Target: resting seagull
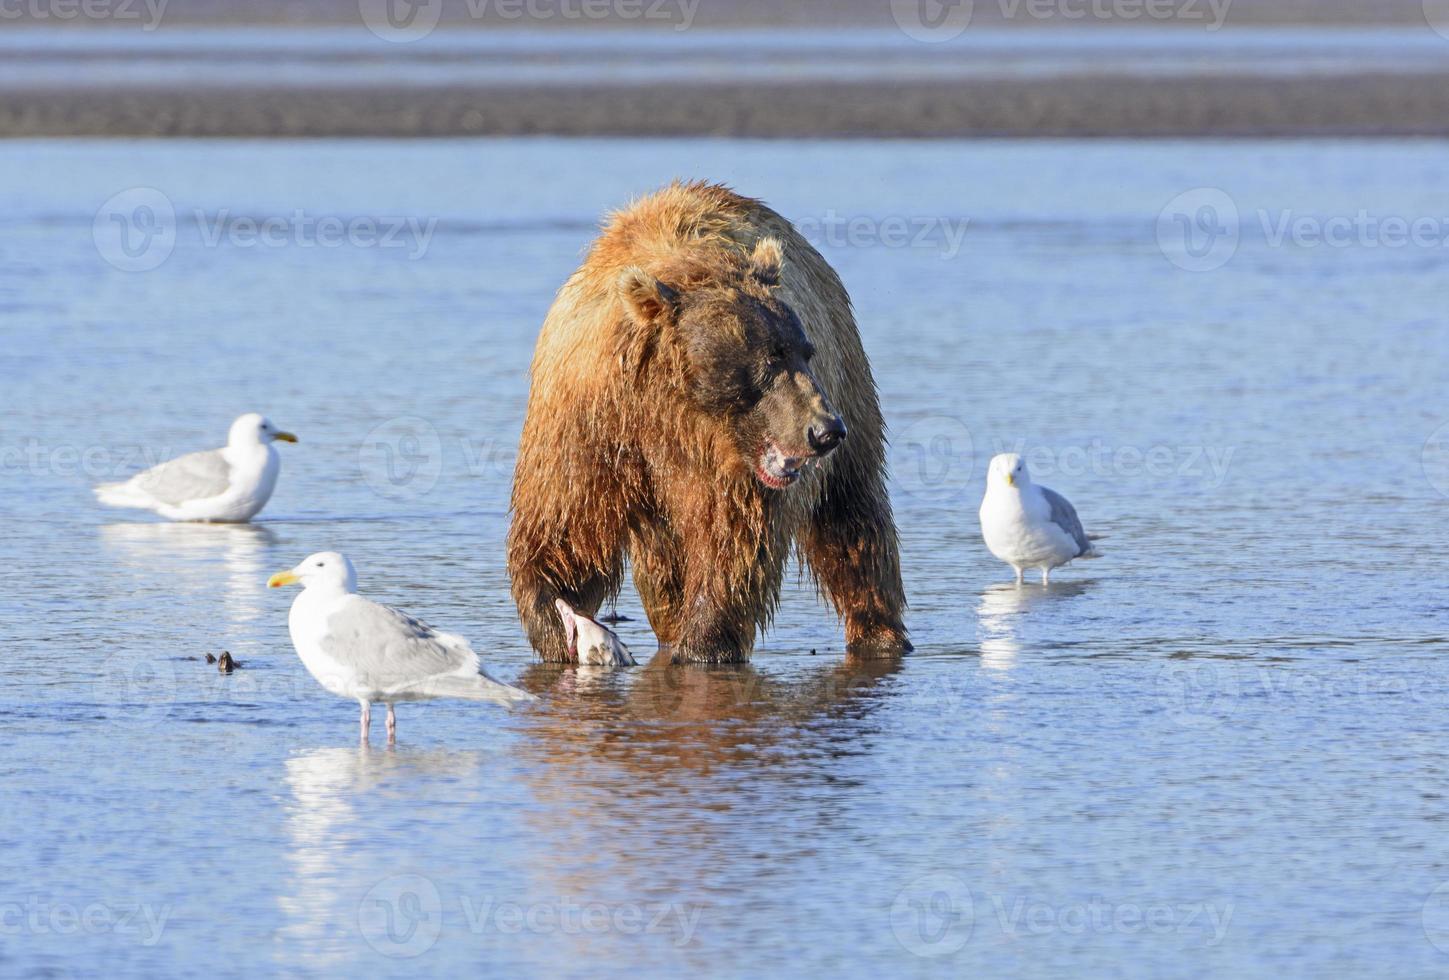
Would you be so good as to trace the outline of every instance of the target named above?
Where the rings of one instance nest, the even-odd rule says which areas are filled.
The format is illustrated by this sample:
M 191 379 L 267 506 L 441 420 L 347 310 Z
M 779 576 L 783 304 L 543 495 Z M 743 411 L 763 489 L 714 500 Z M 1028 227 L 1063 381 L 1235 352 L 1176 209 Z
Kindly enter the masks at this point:
M 1049 584 L 1051 570 L 1079 558 L 1087 559 L 1100 557 L 1091 537 L 1085 532 L 1075 509 L 1067 499 L 1049 488 L 1034 484 L 1024 461 L 1017 453 L 996 455 L 992 460 L 988 471 L 987 488 L 980 511 L 982 533 L 988 548 L 994 555 L 1015 568 L 1017 585 L 1022 585 L 1025 568 L 1040 568 L 1043 586 Z
M 386 703 L 388 743 L 396 741 L 395 702 L 450 698 L 493 702 L 509 706 L 535 700 L 533 695 L 496 680 L 485 671 L 478 656 L 463 637 L 435 629 L 401 611 L 357 595 L 355 567 L 345 556 L 331 551 L 309 556 L 293 569 L 272 575 L 267 584 L 272 588 L 299 583 L 303 586 L 289 613 L 289 632 L 296 651 L 308 671 L 330 693 L 359 700 L 362 741 L 368 740 L 371 702 Z
M 225 448 L 188 454 L 160 464 L 121 482 L 100 485 L 93 491 L 100 502 L 109 506 L 146 509 L 172 520 L 235 523 L 246 522 L 262 510 L 274 491 L 280 464 L 274 441 L 297 442 L 296 435 L 279 430 L 261 414 L 249 413 L 238 418 L 231 426 Z

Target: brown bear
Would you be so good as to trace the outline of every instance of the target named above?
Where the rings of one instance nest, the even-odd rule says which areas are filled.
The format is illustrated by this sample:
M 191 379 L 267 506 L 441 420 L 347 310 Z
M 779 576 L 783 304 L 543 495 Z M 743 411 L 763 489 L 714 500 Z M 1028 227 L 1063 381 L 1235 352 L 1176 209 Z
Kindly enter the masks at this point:
M 777 606 L 782 574 L 793 543 L 844 621 L 848 652 L 864 656 L 892 656 L 912 649 L 901 617 L 905 606 L 895 527 L 885 484 L 883 424 L 874 383 L 845 288 L 823 257 L 776 211 L 717 184 L 676 182 L 612 215 L 579 269 L 564 284 L 544 321 L 532 363 L 530 396 L 514 477 L 508 556 L 513 595 L 531 643 L 546 662 L 572 661 L 554 604 L 558 598 L 591 615 L 620 589 L 626 558 L 655 635 L 677 663 L 747 661 L 757 630 L 766 629 Z

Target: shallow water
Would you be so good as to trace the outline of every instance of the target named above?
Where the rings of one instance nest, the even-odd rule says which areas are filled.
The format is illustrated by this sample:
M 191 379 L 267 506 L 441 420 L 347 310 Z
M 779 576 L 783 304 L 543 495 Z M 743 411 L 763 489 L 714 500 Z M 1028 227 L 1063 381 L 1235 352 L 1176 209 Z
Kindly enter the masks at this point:
M 3 452 L 0 697 L 0 972 L 428 973 L 757 975 L 789 961 L 801 973 L 1435 975 L 1449 966 L 1449 769 L 1449 609 L 1441 574 L 1449 533 L 1449 343 L 1443 321 L 1445 146 L 1427 143 L 1153 144 L 594 142 L 544 140 L 412 143 L 10 143 L 0 160 Z M 801 222 L 851 287 L 893 435 L 893 491 L 918 652 L 896 664 L 846 665 L 838 626 L 805 584 L 794 585 L 751 667 L 586 673 L 534 665 L 509 602 L 503 552 L 509 477 L 537 324 L 603 211 L 677 174 L 725 179 Z M 446 703 L 402 706 L 397 750 L 356 746 L 356 706 L 325 695 L 304 671 L 286 639 L 287 594 L 266 590 L 266 575 L 326 547 L 354 557 L 366 592 L 471 637 L 497 673 L 544 696 L 531 712 Z M 264 520 L 249 528 L 175 526 L 96 508 L 87 487 L 155 458 L 217 444 L 234 414 L 256 407 L 299 434 Z M 989 455 L 1021 447 L 1041 480 L 1071 496 L 1109 554 L 1021 591 L 980 545 L 975 512 Z M 1276 241 L 1284 215 L 1326 228 L 1363 210 L 1368 222 L 1330 246 Z M 628 591 L 620 633 L 638 652 L 651 641 Z M 1434 221 L 1418 244 L 1392 245 L 1394 219 Z M 198 658 L 224 648 L 245 665 L 225 678 Z M 318 238 L 324 218 L 346 225 L 343 245 Z

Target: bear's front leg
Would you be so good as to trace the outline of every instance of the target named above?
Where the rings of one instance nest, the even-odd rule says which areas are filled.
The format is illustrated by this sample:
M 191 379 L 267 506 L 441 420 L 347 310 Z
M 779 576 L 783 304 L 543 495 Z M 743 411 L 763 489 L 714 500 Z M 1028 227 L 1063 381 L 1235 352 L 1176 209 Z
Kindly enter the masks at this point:
M 515 567 L 513 575 L 513 595 L 529 642 L 545 663 L 578 663 L 577 651 L 568 649 L 565 630 L 554 604 L 556 599 L 562 599 L 578 611 L 593 618 L 607 596 L 617 592 L 619 577 L 578 569 L 570 573 L 560 573 L 541 564 L 529 563 Z
M 565 630 L 553 603 L 561 598 L 577 611 L 593 617 L 607 597 L 617 594 L 622 579 L 623 565 L 622 534 L 610 523 L 595 516 L 584 535 L 565 516 L 537 508 L 536 497 L 517 505 L 508 543 L 508 562 L 514 600 L 529 641 L 545 663 L 577 663 L 577 651 L 568 649 Z
M 843 452 L 800 539 L 802 552 L 823 589 L 845 622 L 847 654 L 865 658 L 896 657 L 913 649 L 902 619 L 905 604 L 896 532 L 880 464 L 861 455 L 853 456 Z
M 692 602 L 679 639 L 674 646 L 672 662 L 676 664 L 728 664 L 748 662 L 753 645 L 755 629 L 754 623 L 740 610 L 721 608 L 717 600 L 700 595 Z
M 706 513 L 674 511 L 675 525 L 681 538 L 683 592 L 678 637 L 673 646 L 673 663 L 748 663 L 757 631 L 767 624 L 778 604 L 783 565 L 790 545 L 777 523 L 769 520 L 759 496 L 746 493 L 736 499 L 742 506 Z

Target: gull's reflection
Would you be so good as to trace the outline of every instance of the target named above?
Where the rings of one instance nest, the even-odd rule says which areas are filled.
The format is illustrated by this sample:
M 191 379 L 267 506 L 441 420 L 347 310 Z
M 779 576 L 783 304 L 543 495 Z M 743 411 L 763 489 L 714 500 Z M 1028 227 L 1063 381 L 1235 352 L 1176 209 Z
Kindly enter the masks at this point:
M 1007 671 L 1013 667 L 1020 652 L 1020 619 L 1033 608 L 1051 602 L 1084 594 L 1088 587 L 1086 582 L 1075 581 L 1052 584 L 1046 587 L 1022 587 L 1011 584 L 994 585 L 981 594 L 978 609 L 978 636 L 982 666 L 989 670 Z
M 268 612 L 264 599 L 268 552 L 279 540 L 269 528 L 251 524 L 137 523 L 104 524 L 100 529 L 103 546 L 117 556 L 122 566 L 133 569 L 138 578 L 148 581 L 165 580 L 172 583 L 189 583 L 194 591 L 214 592 L 222 597 L 227 621 L 234 626 L 250 623 Z
M 276 891 L 283 924 L 279 932 L 287 962 L 302 960 L 319 968 L 356 959 L 358 937 L 355 931 L 359 896 L 390 868 L 378 865 L 376 853 L 358 845 L 375 823 L 376 815 L 362 816 L 357 813 L 358 801 L 373 795 L 392 796 L 410 808 L 420 780 L 439 777 L 464 784 L 480 782 L 475 775 L 486 766 L 485 753 L 473 751 L 373 749 L 366 747 L 326 747 L 287 758 L 284 779 L 290 797 L 285 808 L 286 857 L 290 876 Z

